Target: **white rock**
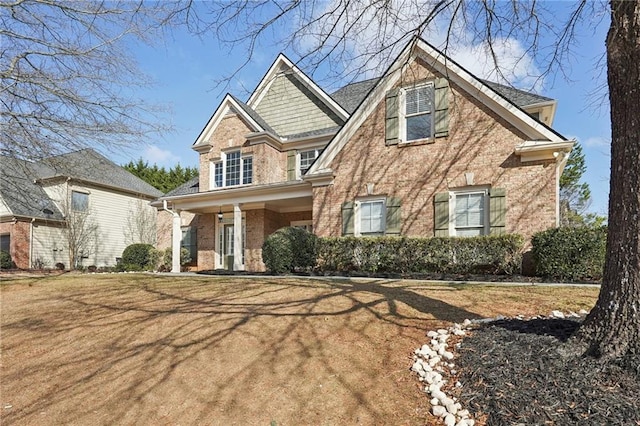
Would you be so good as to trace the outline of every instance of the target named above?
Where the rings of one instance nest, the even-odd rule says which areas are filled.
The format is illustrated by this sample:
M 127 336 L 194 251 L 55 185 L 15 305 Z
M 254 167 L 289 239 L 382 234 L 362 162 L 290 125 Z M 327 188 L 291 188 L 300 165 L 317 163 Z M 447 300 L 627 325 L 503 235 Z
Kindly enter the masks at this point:
M 432 412 L 434 416 L 439 417 L 445 417 L 447 414 L 446 408 L 442 406 L 438 405 L 434 405 L 432 408 Z
M 550 316 L 556 318 L 565 318 L 565 315 L 560 311 L 555 310 L 553 311 L 552 311 Z
M 427 337 L 434 338 L 438 336 L 438 333 L 437 332 L 432 330 L 427 333 Z
M 451 369 L 450 372 L 452 375 L 456 375 L 457 374 L 457 370 Z
M 454 323 L 453 327 L 451 327 L 455 330 L 456 329 L 460 329 L 462 328 L 461 324 L 458 323 Z
M 449 399 L 446 395 L 445 393 L 438 389 L 435 390 L 431 392 L 432 397 L 437 398 L 441 403 L 445 402 Z
M 469 426 L 469 425 L 466 419 L 462 419 L 455 425 L 458 426 Z
M 463 386 L 461 382 L 457 381 L 455 384 L 455 387 L 460 388 Z
M 431 405 L 434 406 L 439 405 L 439 400 L 436 398 L 432 398 L 430 401 Z
M 421 360 L 418 360 L 412 365 L 411 370 L 417 373 L 421 371 L 423 371 L 423 364 Z
M 588 311 L 587 311 L 583 309 L 582 309 L 578 312 L 580 315 L 584 315 L 588 314 Z
M 439 329 L 438 328 L 437 333 L 441 335 L 448 334 L 448 330 L 444 329 Z
M 475 424 L 475 420 L 473 419 L 467 419 L 467 422 L 468 426 L 474 426 Z
M 447 410 L 450 414 L 454 415 L 458 412 L 458 408 L 456 404 L 451 401 L 452 402 L 446 405 L 445 406 Z
M 456 419 L 454 415 L 452 414 L 447 414 L 444 419 L 444 424 L 447 426 L 455 426 L 456 422 Z
M 446 349 L 444 345 L 442 346 L 440 346 L 437 351 L 438 355 L 443 356 L 446 351 Z
M 429 360 L 429 364 L 432 368 L 433 367 L 437 364 L 440 363 L 441 359 L 439 356 L 435 356 Z
M 461 410 L 459 410 L 457 414 L 458 414 L 458 416 L 464 419 L 465 418 L 469 417 L 469 411 L 465 409 Z
M 434 383 L 429 385 L 428 388 L 427 387 L 429 393 L 433 394 L 437 389 L 438 392 L 443 384 L 444 383 L 440 382 L 438 383 Z
M 440 342 L 436 339 L 432 339 L 430 343 L 432 349 L 433 348 L 437 346 L 439 346 Z
M 469 319 L 465 319 L 462 324 L 465 327 L 467 327 L 471 325 L 471 321 Z
M 570 311 L 568 315 L 570 317 L 571 317 L 575 318 L 580 316 L 580 315 L 573 311 Z
M 466 335 L 466 332 L 463 330 L 454 330 L 453 334 L 454 333 L 457 336 L 462 336 Z
M 444 359 L 450 360 L 454 358 L 454 354 L 448 351 L 443 351 L 443 353 L 441 354 Z

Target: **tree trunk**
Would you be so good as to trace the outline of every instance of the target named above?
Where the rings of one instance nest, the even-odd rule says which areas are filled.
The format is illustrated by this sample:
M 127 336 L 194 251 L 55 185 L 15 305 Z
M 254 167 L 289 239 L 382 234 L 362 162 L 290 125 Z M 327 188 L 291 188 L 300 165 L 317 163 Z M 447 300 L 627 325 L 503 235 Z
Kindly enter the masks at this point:
M 630 366 L 640 375 L 640 1 L 611 1 L 611 25 L 606 40 L 611 123 L 612 127 L 611 162 L 607 249 L 603 281 L 597 303 L 586 319 L 577 337 L 588 344 L 588 354 L 600 357 L 606 361 L 617 359 L 631 362 Z

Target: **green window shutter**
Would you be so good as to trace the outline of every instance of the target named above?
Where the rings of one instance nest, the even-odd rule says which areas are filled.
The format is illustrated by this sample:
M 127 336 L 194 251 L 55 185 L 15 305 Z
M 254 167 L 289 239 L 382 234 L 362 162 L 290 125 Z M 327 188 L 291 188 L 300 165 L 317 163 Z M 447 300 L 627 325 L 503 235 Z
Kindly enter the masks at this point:
M 287 151 L 287 180 L 296 180 L 297 176 L 296 169 L 296 151 L 294 150 L 291 150 Z
M 435 127 L 435 137 L 446 137 L 449 133 L 449 119 L 448 115 L 449 99 L 449 86 L 447 78 L 437 78 L 434 83 L 435 109 L 434 115 Z
M 342 236 L 354 236 L 354 202 L 350 201 L 342 203 Z
M 394 89 L 386 93 L 386 116 L 385 141 L 386 145 L 397 145 L 399 138 L 399 89 Z
M 490 235 L 501 235 L 505 233 L 506 219 L 506 192 L 504 188 L 492 188 L 490 191 L 489 207 L 490 211 Z
M 444 192 L 435 194 L 434 201 L 434 233 L 436 237 L 445 237 L 449 236 L 449 199 L 450 197 L 448 192 Z
M 401 202 L 399 198 L 391 197 L 387 197 L 386 202 L 386 221 L 385 234 L 392 236 L 399 236 L 401 231 Z

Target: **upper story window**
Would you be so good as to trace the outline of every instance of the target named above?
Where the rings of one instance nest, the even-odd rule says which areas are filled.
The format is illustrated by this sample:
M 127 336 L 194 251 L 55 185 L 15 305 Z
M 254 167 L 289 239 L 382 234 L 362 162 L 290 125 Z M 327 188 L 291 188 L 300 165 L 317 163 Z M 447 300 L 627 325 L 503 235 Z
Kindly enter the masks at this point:
M 434 86 L 432 82 L 418 87 L 403 89 L 402 94 L 403 104 L 401 108 L 401 123 L 402 133 L 401 137 L 404 142 L 408 142 L 423 139 L 432 138 L 434 135 Z
M 488 223 L 486 211 L 487 199 L 487 194 L 485 190 L 478 192 L 458 192 L 453 194 L 454 206 L 454 214 L 453 221 L 454 235 L 463 237 L 483 235 L 487 234 Z
M 242 156 L 240 150 L 224 153 L 222 153 L 222 160 L 213 163 L 213 171 L 212 178 L 214 187 L 218 188 L 222 187 L 235 186 L 242 184 L 251 184 L 253 176 L 253 164 L 251 156 Z
M 299 164 L 300 176 L 306 173 L 312 164 L 319 155 L 321 150 L 315 149 L 312 150 L 302 151 L 299 154 L 300 159 Z
M 89 194 L 81 192 L 76 191 L 72 191 L 71 196 L 71 208 L 73 211 L 84 212 L 88 211 L 89 199 Z

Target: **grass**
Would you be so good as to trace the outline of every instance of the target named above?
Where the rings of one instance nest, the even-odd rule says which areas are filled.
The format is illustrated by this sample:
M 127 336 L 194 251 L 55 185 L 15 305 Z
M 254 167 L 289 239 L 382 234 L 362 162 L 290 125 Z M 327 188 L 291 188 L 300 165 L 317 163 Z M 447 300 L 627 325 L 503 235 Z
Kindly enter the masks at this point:
M 424 424 L 428 418 L 428 401 L 409 371 L 412 352 L 426 341 L 425 331 L 470 318 L 521 314 L 547 314 L 553 309 L 568 310 L 590 309 L 596 301 L 597 287 L 559 287 L 472 285 L 393 280 L 360 280 L 161 276 L 138 274 L 68 275 L 41 278 L 3 279 L 0 283 L 2 365 L 0 391 L 2 424 L 244 424 L 270 425 L 275 418 L 280 426 L 300 424 Z

